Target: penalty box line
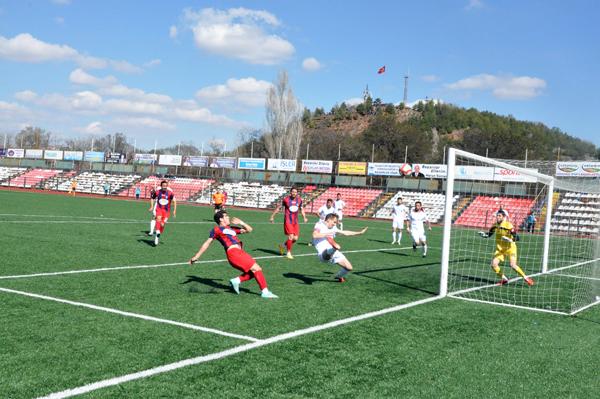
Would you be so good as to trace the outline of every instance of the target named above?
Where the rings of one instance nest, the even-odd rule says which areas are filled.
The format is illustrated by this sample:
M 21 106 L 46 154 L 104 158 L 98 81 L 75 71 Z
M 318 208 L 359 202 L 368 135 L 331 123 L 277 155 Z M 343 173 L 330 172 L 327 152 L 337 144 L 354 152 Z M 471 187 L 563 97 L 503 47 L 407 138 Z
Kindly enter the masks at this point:
M 259 339 L 252 337 L 231 333 L 224 331 L 171 320 L 159 318 L 131 312 L 122 311 L 117 309 L 104 307 L 86 303 L 73 301 L 22 291 L 0 287 L 0 292 L 4 292 L 45 300 L 81 307 L 120 315 L 123 316 L 130 317 L 172 325 L 198 331 L 220 335 L 232 338 L 254 342 L 258 342 Z
M 145 269 L 176 266 L 188 265 L 188 262 L 178 262 L 174 263 L 170 263 L 149 265 L 140 265 L 124 266 L 97 268 L 91 269 L 71 270 L 55 272 L 38 273 L 18 275 L 0 276 L 0 280 L 40 277 L 65 275 L 87 273 L 124 270 L 137 269 Z M 356 253 L 373 252 L 406 250 L 412 247 L 397 247 L 395 248 L 386 248 L 374 249 L 356 250 L 342 251 L 345 253 Z M 195 261 L 194 265 L 227 262 L 227 259 L 214 259 L 214 260 Z M 272 255 L 268 256 L 253 257 L 256 260 L 271 259 L 284 258 L 280 255 Z M 317 256 L 317 253 L 306 253 L 304 254 L 293 255 L 296 257 Z
M 46 396 L 40 397 L 37 399 L 60 399 L 67 398 L 132 381 L 141 379 L 187 367 L 222 359 L 243 352 L 306 335 L 318 332 L 351 323 L 380 316 L 435 301 L 444 298 L 444 296 L 436 296 L 363 314 L 318 325 L 278 335 L 265 339 L 231 348 L 223 351 L 197 357 L 191 358 L 133 373 L 103 380 L 75 388 L 53 393 Z

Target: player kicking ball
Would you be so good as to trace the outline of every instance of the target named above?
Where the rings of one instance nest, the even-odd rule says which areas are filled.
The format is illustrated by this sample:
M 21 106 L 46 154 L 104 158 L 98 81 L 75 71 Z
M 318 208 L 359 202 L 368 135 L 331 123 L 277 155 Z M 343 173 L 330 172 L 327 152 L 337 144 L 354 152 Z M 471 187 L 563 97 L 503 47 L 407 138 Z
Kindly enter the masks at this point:
M 507 213 L 503 210 L 499 210 L 496 214 L 496 223 L 492 226 L 488 232 L 480 231 L 479 235 L 484 238 L 491 237 L 495 233 L 495 237 L 496 249 L 491 263 L 491 267 L 500 279 L 499 285 L 504 285 L 509 282 L 508 278 L 503 274 L 499 264 L 505 260 L 505 256 L 509 258 L 509 263 L 511 268 L 520 275 L 529 286 L 535 285 L 533 279 L 527 277 L 521 268 L 517 264 L 517 248 L 516 241 L 519 241 L 519 237 L 513 225 L 507 219 Z
M 340 265 L 340 269 L 334 278 L 340 282 L 345 282 L 345 276 L 353 269 L 352 265 L 340 250 L 341 246 L 334 240 L 336 234 L 340 234 L 346 236 L 362 235 L 366 232 L 368 228 L 364 228 L 360 231 L 339 230 L 336 226 L 338 222 L 338 216 L 335 214 L 327 214 L 324 219 L 316 223 L 313 230 L 313 244 L 318 254 L 320 262 L 327 262 Z
M 242 282 L 255 278 L 261 290 L 261 298 L 279 298 L 268 289 L 266 280 L 264 276 L 261 268 L 252 257 L 252 256 L 242 249 L 242 244 L 237 235 L 252 232 L 252 227 L 236 217 L 230 219 L 229 215 L 225 211 L 221 210 L 214 214 L 214 220 L 217 226 L 212 229 L 209 234 L 209 238 L 205 241 L 198 251 L 189 261 L 190 265 L 194 264 L 208 248 L 214 240 L 219 241 L 224 247 L 228 261 L 236 269 L 242 271 L 241 275 L 230 280 L 230 284 L 235 293 L 239 295 L 239 287 Z M 230 223 L 232 223 L 238 226 L 231 226 Z

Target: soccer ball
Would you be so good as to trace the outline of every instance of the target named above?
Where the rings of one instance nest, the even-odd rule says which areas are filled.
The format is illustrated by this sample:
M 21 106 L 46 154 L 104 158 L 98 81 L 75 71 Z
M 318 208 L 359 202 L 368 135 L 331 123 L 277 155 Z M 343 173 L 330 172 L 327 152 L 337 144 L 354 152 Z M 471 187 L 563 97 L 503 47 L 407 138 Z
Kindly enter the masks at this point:
M 405 176 L 411 173 L 412 169 L 410 164 L 405 164 L 407 163 L 400 165 L 399 172 L 402 173 L 400 174 Z

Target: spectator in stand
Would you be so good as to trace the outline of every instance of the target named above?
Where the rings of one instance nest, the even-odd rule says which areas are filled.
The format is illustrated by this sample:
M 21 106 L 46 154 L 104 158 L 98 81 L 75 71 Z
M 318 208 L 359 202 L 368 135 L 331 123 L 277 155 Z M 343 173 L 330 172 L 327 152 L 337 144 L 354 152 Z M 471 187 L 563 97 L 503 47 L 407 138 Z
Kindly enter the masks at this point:
M 110 191 L 110 184 L 107 182 L 105 182 L 103 186 L 104 191 L 104 195 L 107 196 L 109 195 Z
M 141 195 L 141 188 L 138 184 L 135 189 L 135 196 L 136 200 L 140 200 L 139 199 Z
M 535 226 L 537 220 L 535 216 L 534 211 L 531 211 L 527 217 L 526 222 L 526 228 L 527 232 L 532 233 L 534 232 Z

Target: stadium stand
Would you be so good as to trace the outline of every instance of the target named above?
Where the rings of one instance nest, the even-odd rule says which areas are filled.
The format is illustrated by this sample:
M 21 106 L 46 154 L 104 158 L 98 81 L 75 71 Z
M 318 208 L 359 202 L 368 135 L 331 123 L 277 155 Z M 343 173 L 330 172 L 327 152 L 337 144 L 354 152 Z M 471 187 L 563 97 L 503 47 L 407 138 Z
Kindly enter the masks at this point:
M 509 213 L 509 219 L 515 227 L 519 228 L 523 225 L 528 213 L 531 211 L 535 204 L 535 200 L 528 198 L 500 197 L 482 196 L 477 196 L 474 200 L 458 217 L 454 223 L 458 225 L 483 228 L 489 228 L 494 222 L 494 214 L 499 208 L 501 203 L 505 210 Z
M 0 167 L 0 181 L 2 186 L 8 186 L 10 180 L 14 177 L 26 171 L 26 168 L 12 167 Z
M 403 202 L 409 209 L 414 207 L 414 203 L 420 200 L 426 212 L 431 223 L 440 223 L 444 214 L 445 194 L 408 191 L 399 191 L 381 208 L 375 213 L 375 218 L 392 219 L 392 210 L 399 197 L 403 197 Z M 459 199 L 459 195 L 455 195 L 453 201 L 455 202 Z
M 202 192 L 200 196 L 196 199 L 197 203 L 207 204 L 211 203 L 212 194 L 219 188 L 227 194 L 226 205 L 243 207 L 258 208 L 264 209 L 270 207 L 277 200 L 289 191 L 291 187 L 281 186 L 276 184 L 268 185 L 262 185 L 258 183 L 238 182 L 240 183 L 227 183 L 216 185 L 212 185 Z
M 129 186 L 142 177 L 138 175 L 124 175 L 108 174 L 101 172 L 91 172 L 87 171 L 75 176 L 66 174 L 60 177 L 60 181 L 49 180 L 43 185 L 47 189 L 61 191 L 69 191 L 71 186 L 71 182 L 74 178 L 77 182 L 77 192 L 97 194 L 104 194 L 104 184 L 107 183 L 110 185 L 109 194 L 114 194 Z
M 382 194 L 383 190 L 373 189 L 345 188 L 339 187 L 330 187 L 313 201 L 305 206 L 306 211 L 315 213 L 321 206 L 325 204 L 328 198 L 335 199 L 338 192 L 347 205 L 343 211 L 344 216 L 358 216 L 360 212 L 369 206 L 369 204 Z
M 176 200 L 181 201 L 186 201 L 206 188 L 213 180 L 207 179 L 183 178 L 178 177 L 174 178 L 167 178 L 167 179 L 155 176 L 150 176 L 139 182 L 133 182 L 125 189 L 119 192 L 118 196 L 135 197 L 135 189 L 138 185 L 141 190 L 141 198 L 149 198 L 151 189 L 159 186 L 162 180 L 167 180 L 169 183 L 169 187 L 174 191 Z
M 568 192 L 561 199 L 551 221 L 551 227 L 553 231 L 566 232 L 578 232 L 584 234 L 598 235 L 600 231 L 600 194 L 589 194 Z
M 59 174 L 61 170 L 47 169 L 39 169 L 35 169 L 29 170 L 22 174 L 12 178 L 9 185 L 12 187 L 16 187 L 27 188 L 37 187 L 44 181 Z

